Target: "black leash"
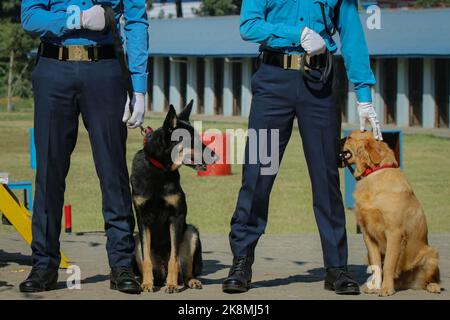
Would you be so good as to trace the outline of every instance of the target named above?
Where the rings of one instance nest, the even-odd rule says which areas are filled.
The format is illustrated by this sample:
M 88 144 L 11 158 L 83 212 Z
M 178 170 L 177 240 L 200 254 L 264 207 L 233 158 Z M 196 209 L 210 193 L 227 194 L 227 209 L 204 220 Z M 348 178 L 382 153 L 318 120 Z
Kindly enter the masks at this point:
M 306 54 L 303 54 L 302 57 L 300 64 L 300 70 L 302 73 L 304 77 L 305 77 L 310 81 L 316 83 L 326 83 L 331 73 L 333 66 L 333 61 L 332 54 L 328 51 L 330 50 L 326 50 L 326 61 L 325 66 L 323 71 L 322 72 L 320 68 L 314 68 L 308 64 L 306 60 L 307 56 Z M 313 76 L 310 72 L 305 70 L 305 67 L 308 67 L 310 70 L 318 72 L 321 75 L 318 77 Z
M 134 91 L 130 72 L 128 66 L 126 55 L 123 48 L 119 32 L 117 29 L 115 13 L 111 6 L 104 4 L 100 3 L 105 12 L 105 28 L 103 31 L 104 35 L 110 31 L 113 37 L 115 53 L 120 65 L 123 79 L 128 94 L 130 111 L 132 112 L 132 102 Z M 120 1 L 120 10 L 123 15 L 123 3 L 124 2 Z M 94 5 L 100 4 L 96 0 L 92 0 Z
M 102 4 L 103 9 L 105 10 L 106 26 L 105 32 L 111 31 L 114 41 L 114 46 L 117 57 L 119 61 L 122 73 L 122 77 L 123 77 L 130 101 L 130 108 L 134 92 L 131 78 L 131 74 L 128 67 L 127 60 L 121 41 L 119 33 L 117 29 L 116 23 L 115 14 L 111 6 Z
M 316 83 L 325 83 L 330 75 L 333 67 L 333 61 L 332 54 L 326 49 L 326 63 L 323 71 L 317 68 L 313 68 L 307 64 L 306 59 L 306 55 L 303 56 L 301 62 L 300 70 L 305 77 L 310 81 Z M 327 34 L 332 37 L 336 34 L 337 30 L 336 26 L 339 20 L 340 8 L 342 4 L 342 0 L 338 0 L 334 12 L 334 17 L 333 26 L 331 30 L 330 29 L 327 22 L 327 15 L 325 11 L 325 3 L 318 1 L 321 11 L 324 27 Z M 318 72 L 320 75 L 319 77 L 315 77 L 305 70 L 305 66 L 314 71 Z

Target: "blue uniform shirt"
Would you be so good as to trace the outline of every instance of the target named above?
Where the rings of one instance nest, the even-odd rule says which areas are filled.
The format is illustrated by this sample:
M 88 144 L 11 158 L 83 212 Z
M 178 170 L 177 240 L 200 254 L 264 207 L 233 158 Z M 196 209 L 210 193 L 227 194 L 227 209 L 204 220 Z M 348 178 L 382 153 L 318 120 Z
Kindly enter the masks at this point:
M 375 80 L 370 65 L 369 55 L 361 22 L 359 17 L 356 0 L 342 0 L 338 16 L 334 16 L 338 0 L 243 0 L 240 30 L 243 39 L 261 44 L 263 48 L 268 47 L 288 53 L 299 53 L 304 52 L 300 45 L 301 32 L 304 26 L 308 27 L 322 36 L 326 43 L 328 50 L 333 53 L 337 51 L 337 46 L 330 35 L 326 32 L 320 4 L 324 4 L 328 28 L 332 30 L 334 21 L 341 40 L 341 49 L 349 79 L 354 84 L 357 97 L 359 102 L 372 102 L 371 86 L 375 84 Z
M 40 37 L 42 41 L 60 45 L 96 45 L 113 44 L 113 39 L 111 34 L 104 35 L 100 32 L 96 32 L 87 30 L 73 29 L 68 22 L 74 14 L 68 8 L 73 5 L 78 6 L 81 11 L 88 9 L 94 5 L 93 0 L 22 0 L 21 17 L 24 30 L 32 34 Z M 148 22 L 147 18 L 145 0 L 122 0 L 123 4 L 125 21 L 124 34 L 126 39 L 128 60 L 130 70 L 134 89 L 135 92 L 146 93 L 147 87 L 148 35 Z M 116 13 L 117 26 L 120 30 L 120 0 L 97 0 L 96 4 L 104 4 L 111 5 Z

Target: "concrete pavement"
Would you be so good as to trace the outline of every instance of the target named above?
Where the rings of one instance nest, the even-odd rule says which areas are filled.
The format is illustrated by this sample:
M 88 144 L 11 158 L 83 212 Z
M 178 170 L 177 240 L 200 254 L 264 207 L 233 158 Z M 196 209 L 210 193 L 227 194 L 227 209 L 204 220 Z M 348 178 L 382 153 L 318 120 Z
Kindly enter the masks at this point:
M 230 299 L 234 300 L 253 299 L 354 299 L 450 299 L 450 294 L 446 290 L 437 296 L 423 291 L 410 290 L 399 292 L 391 298 L 381 298 L 371 295 L 350 296 L 344 297 L 323 290 L 322 278 L 324 273 L 322 266 L 322 256 L 318 234 L 272 235 L 265 235 L 258 244 L 253 280 L 252 290 L 245 294 L 237 295 L 228 295 L 221 292 L 221 281 L 227 274 L 232 257 L 230 253 L 227 236 L 223 235 L 202 235 L 204 266 L 204 270 L 201 279 L 205 288 L 201 290 L 185 290 L 178 294 L 168 295 L 162 289 L 155 293 L 147 293 L 136 296 L 122 294 L 109 289 L 109 273 L 105 249 L 105 237 L 101 232 L 81 235 L 63 235 L 62 248 L 67 255 L 81 270 L 81 290 L 70 290 L 66 288 L 66 281 L 69 276 L 64 270 L 60 270 L 58 290 L 36 294 L 23 294 L 19 292 L 18 285 L 27 275 L 30 269 L 30 249 L 10 227 L 3 227 L 0 232 L 0 299 L 155 299 Z M 366 253 L 361 235 L 349 235 L 350 270 L 361 284 L 367 279 L 365 260 Z M 441 259 L 440 263 L 443 288 L 450 288 L 450 234 L 436 234 L 430 236 L 431 244 L 439 250 Z

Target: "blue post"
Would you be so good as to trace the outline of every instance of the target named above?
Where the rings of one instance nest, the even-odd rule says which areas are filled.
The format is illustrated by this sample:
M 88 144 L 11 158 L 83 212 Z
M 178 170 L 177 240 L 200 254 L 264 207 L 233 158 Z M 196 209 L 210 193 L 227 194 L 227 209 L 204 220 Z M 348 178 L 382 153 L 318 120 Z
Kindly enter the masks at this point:
M 345 175 L 344 179 L 345 189 L 345 204 L 346 208 L 353 209 L 355 206 L 353 195 L 356 187 L 356 181 L 354 177 L 348 169 L 345 169 Z M 382 133 L 385 140 L 389 140 L 389 136 L 393 135 L 398 136 L 398 140 L 399 150 L 398 159 L 400 167 L 403 168 L 403 139 L 402 130 L 383 130 Z M 343 132 L 345 137 L 349 135 L 352 130 L 344 130 Z
M 23 197 L 25 198 L 27 203 L 24 203 L 29 211 L 32 212 L 33 208 L 33 191 L 32 182 L 30 181 L 20 181 L 18 182 L 12 182 L 8 183 L 8 186 L 10 190 L 24 190 L 25 194 L 27 194 Z
M 36 170 L 36 150 L 34 136 L 34 128 L 30 128 L 30 165 L 33 170 Z

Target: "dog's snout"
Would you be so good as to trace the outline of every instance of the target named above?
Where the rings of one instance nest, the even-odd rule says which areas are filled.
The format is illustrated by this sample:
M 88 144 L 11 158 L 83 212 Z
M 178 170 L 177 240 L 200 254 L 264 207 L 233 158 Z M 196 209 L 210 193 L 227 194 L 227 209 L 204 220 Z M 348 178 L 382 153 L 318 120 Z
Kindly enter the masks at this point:
M 339 155 L 339 159 L 344 162 L 345 161 L 349 160 L 352 156 L 352 153 L 350 151 L 346 150 L 344 151 L 342 151 Z

